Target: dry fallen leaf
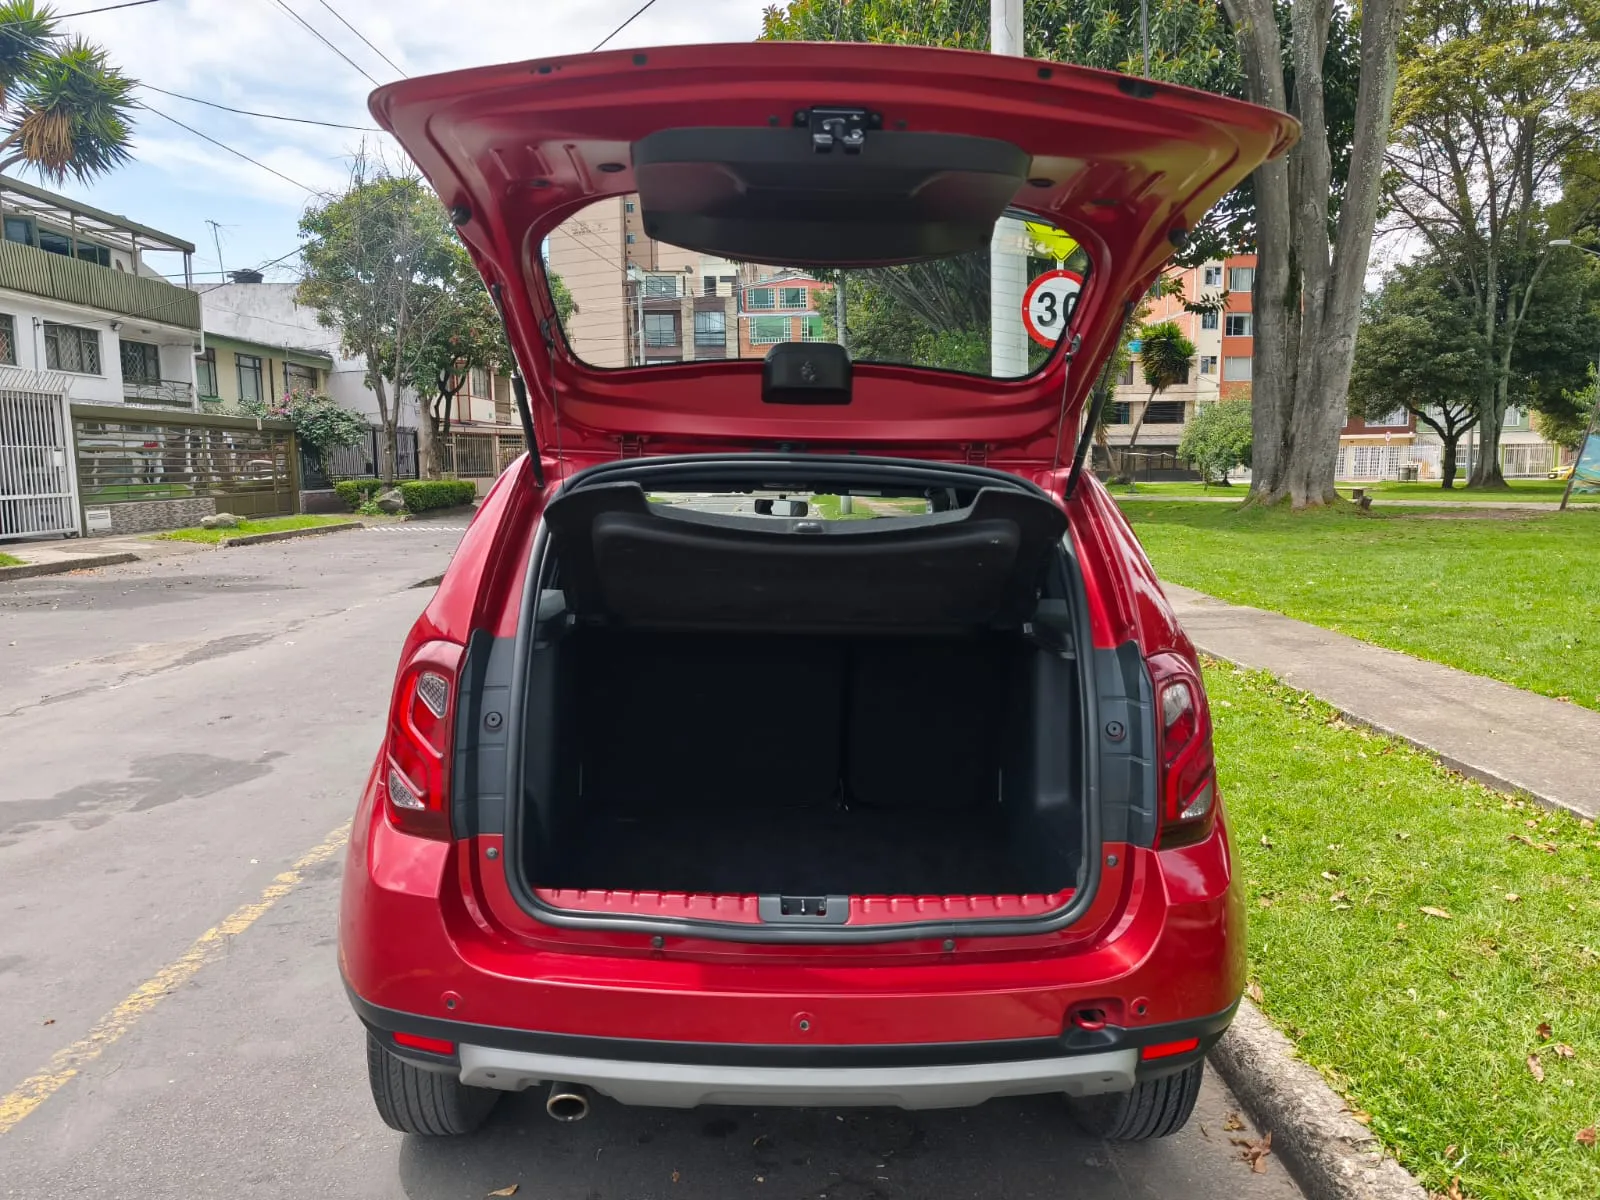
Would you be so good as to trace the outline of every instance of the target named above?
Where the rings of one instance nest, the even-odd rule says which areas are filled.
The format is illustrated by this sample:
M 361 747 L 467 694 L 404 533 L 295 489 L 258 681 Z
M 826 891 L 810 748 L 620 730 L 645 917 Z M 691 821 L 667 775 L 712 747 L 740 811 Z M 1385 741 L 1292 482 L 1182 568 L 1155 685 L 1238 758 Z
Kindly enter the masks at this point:
M 1341 890 L 1332 894 L 1330 900 L 1336 903 L 1348 900 L 1348 892 Z
M 1446 1195 L 1447 1200 L 1464 1200 L 1460 1187 L 1459 1177 L 1453 1177 L 1450 1182 Z
M 1425 914 L 1440 919 L 1448 920 L 1453 919 L 1450 913 L 1444 909 L 1432 906 L 1424 906 L 1419 910 Z
M 1528 1069 L 1537 1082 L 1545 1082 L 1545 1073 L 1538 1053 L 1530 1053 L 1525 1060 Z
M 676 1184 L 680 1181 L 680 1171 L 674 1170 L 671 1175 L 671 1181 Z
M 1244 1125 L 1236 1112 L 1229 1112 L 1226 1115 L 1223 1125 L 1223 1130 L 1229 1132 L 1238 1131 L 1244 1129 Z
M 1558 1042 L 1553 1048 L 1558 1057 L 1569 1060 L 1575 1058 L 1576 1052 L 1572 1046 Z
M 1271 907 L 1272 903 L 1272 899 L 1265 897 L 1258 898 L 1258 906 L 1263 909 Z
M 506 1187 L 489 1192 L 486 1196 L 493 1197 L 507 1197 L 515 1195 L 519 1189 L 519 1184 L 512 1184 Z
M 1515 833 L 1507 835 L 1507 840 L 1524 844 L 1532 847 L 1534 844 L 1530 838 L 1522 834 Z
M 1339 872 L 1325 871 L 1321 872 L 1321 877 L 1329 882 L 1337 880 Z
M 1515 903 L 1520 902 L 1521 896 L 1516 893 L 1506 893 L 1504 897 L 1505 901 L 1509 903 Z
M 1396 929 L 1402 931 L 1408 929 L 1408 923 L 1404 922 L 1397 922 Z
M 1273 844 L 1266 835 L 1262 835 L 1260 840 L 1261 846 L 1271 849 Z
M 1596 1129 L 1592 1126 L 1579 1130 L 1575 1135 L 1575 1139 L 1578 1144 L 1587 1147 L 1595 1147 L 1597 1140 L 1597 1136 Z
M 1447 1159 L 1453 1159 L 1456 1157 L 1458 1148 L 1454 1143 L 1445 1148 L 1444 1157 Z
M 1263 990 L 1258 983 L 1252 981 L 1247 985 L 1246 994 L 1251 1001 L 1259 1005 L 1264 1001 L 1264 995 Z
M 1272 1133 L 1268 1130 L 1258 1142 L 1239 1138 L 1229 1139 L 1233 1144 L 1242 1148 L 1241 1158 L 1250 1164 L 1253 1173 L 1265 1173 L 1266 1169 L 1264 1159 L 1271 1152 Z
M 1539 823 L 1537 820 L 1531 819 L 1525 821 L 1525 825 L 1530 828 L 1537 828 Z
M 1552 1037 L 1553 1031 L 1551 1025 L 1547 1022 L 1541 1022 L 1536 1029 L 1536 1033 L 1541 1041 L 1548 1041 Z
M 56 1019 L 52 1018 L 44 1020 L 43 1025 L 45 1026 L 49 1026 L 54 1024 Z
M 1349 1111 L 1353 1119 L 1365 1126 L 1370 1124 L 1372 1119 L 1371 1114 L 1363 1110 L 1353 1109 Z
M 1557 844 L 1548 842 L 1538 843 L 1538 848 L 1542 849 L 1548 854 L 1554 854 L 1558 853 L 1559 848 Z

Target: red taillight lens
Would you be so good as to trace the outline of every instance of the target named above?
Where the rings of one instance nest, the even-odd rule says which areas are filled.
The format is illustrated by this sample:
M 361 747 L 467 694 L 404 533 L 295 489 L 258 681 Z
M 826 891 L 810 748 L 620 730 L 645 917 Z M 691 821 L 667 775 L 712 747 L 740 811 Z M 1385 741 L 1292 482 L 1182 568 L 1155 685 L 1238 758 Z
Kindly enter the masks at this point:
M 393 1041 L 399 1046 L 428 1052 L 441 1055 L 453 1055 L 457 1049 L 455 1043 L 447 1040 L 405 1033 L 397 1032 L 393 1034 Z
M 1144 1046 L 1140 1053 L 1141 1059 L 1146 1061 L 1184 1054 L 1198 1049 L 1199 1043 L 1198 1036 L 1175 1041 Z
M 1189 663 L 1178 655 L 1165 654 L 1152 657 L 1150 664 L 1157 697 L 1158 733 L 1162 813 L 1158 844 L 1162 849 L 1197 843 L 1209 835 L 1215 818 L 1216 782 L 1211 722 L 1200 680 Z
M 420 646 L 400 672 L 390 712 L 380 783 L 388 818 L 395 827 L 410 834 L 442 840 L 451 839 L 449 782 L 457 674 L 463 649 L 454 643 L 435 641 Z

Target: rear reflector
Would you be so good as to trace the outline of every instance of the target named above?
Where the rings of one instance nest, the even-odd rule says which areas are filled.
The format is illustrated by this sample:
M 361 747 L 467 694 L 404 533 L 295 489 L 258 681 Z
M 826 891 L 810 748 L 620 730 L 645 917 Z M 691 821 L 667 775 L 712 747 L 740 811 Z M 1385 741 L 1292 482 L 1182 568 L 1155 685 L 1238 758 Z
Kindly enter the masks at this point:
M 1140 1054 L 1141 1060 L 1151 1060 L 1183 1054 L 1197 1049 L 1199 1045 L 1198 1036 L 1176 1041 L 1145 1046 L 1141 1048 Z
M 395 1043 L 399 1046 L 441 1055 L 454 1055 L 457 1045 L 451 1041 L 405 1033 L 396 1032 L 392 1035 Z

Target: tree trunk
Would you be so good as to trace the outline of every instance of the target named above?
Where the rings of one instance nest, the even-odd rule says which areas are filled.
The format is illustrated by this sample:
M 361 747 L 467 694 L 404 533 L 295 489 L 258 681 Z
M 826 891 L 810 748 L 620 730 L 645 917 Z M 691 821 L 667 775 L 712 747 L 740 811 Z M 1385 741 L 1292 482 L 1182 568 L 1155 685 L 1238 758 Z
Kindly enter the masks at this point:
M 387 483 L 394 483 L 398 458 L 397 449 L 397 438 L 395 430 L 396 414 L 390 407 L 384 377 L 375 370 L 371 377 L 371 383 L 378 404 L 381 427 L 383 431 L 381 461 L 377 464 L 379 476 Z M 367 351 L 368 363 L 379 361 L 375 347 Z
M 1371 0 L 1363 7 L 1360 78 L 1351 164 L 1335 237 L 1329 242 L 1328 202 L 1332 189 L 1321 67 L 1328 31 L 1328 5 L 1318 0 L 1295 0 L 1291 10 L 1291 52 L 1298 91 L 1290 98 L 1284 83 L 1282 43 L 1271 0 L 1223 0 L 1239 42 L 1249 99 L 1297 115 L 1303 126 L 1303 139 L 1284 157 L 1256 170 L 1258 266 L 1253 293 L 1255 343 L 1252 392 L 1253 468 L 1250 500 L 1261 505 L 1289 501 L 1296 508 L 1332 503 L 1339 434 L 1346 418 L 1347 394 L 1364 280 L 1375 221 L 1396 76 L 1396 51 L 1403 0 Z
M 1479 430 L 1477 452 L 1473 462 L 1467 485 L 1467 489 L 1508 489 L 1500 464 L 1499 448 L 1503 409 L 1495 396 L 1487 402 L 1485 410 L 1480 417 L 1478 425 Z
M 434 413 L 432 403 L 419 403 L 418 442 L 418 458 L 420 475 L 431 480 L 440 477 L 439 446 L 440 437 L 437 418 Z
M 1129 440 L 1118 451 L 1118 472 L 1124 482 L 1133 483 L 1133 477 L 1128 464 L 1128 453 L 1135 447 L 1148 411 L 1149 405 L 1155 394 L 1154 390 L 1144 404 L 1130 432 Z
M 1442 457 L 1441 462 L 1442 488 L 1447 491 L 1453 489 L 1457 468 L 1457 459 L 1458 445 L 1461 433 L 1442 435 Z

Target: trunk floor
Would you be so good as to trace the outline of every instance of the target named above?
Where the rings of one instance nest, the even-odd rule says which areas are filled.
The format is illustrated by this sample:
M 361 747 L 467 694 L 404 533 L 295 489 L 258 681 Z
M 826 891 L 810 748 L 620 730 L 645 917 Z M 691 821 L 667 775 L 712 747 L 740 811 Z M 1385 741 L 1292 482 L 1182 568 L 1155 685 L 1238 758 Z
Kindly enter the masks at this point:
M 1020 891 L 1020 871 L 1010 860 L 999 810 L 911 818 L 899 811 L 805 809 L 748 816 L 724 814 L 656 819 L 599 816 L 578 836 L 576 852 L 555 856 L 558 866 L 541 885 L 575 888 L 740 894 L 869 895 L 1013 894 Z

